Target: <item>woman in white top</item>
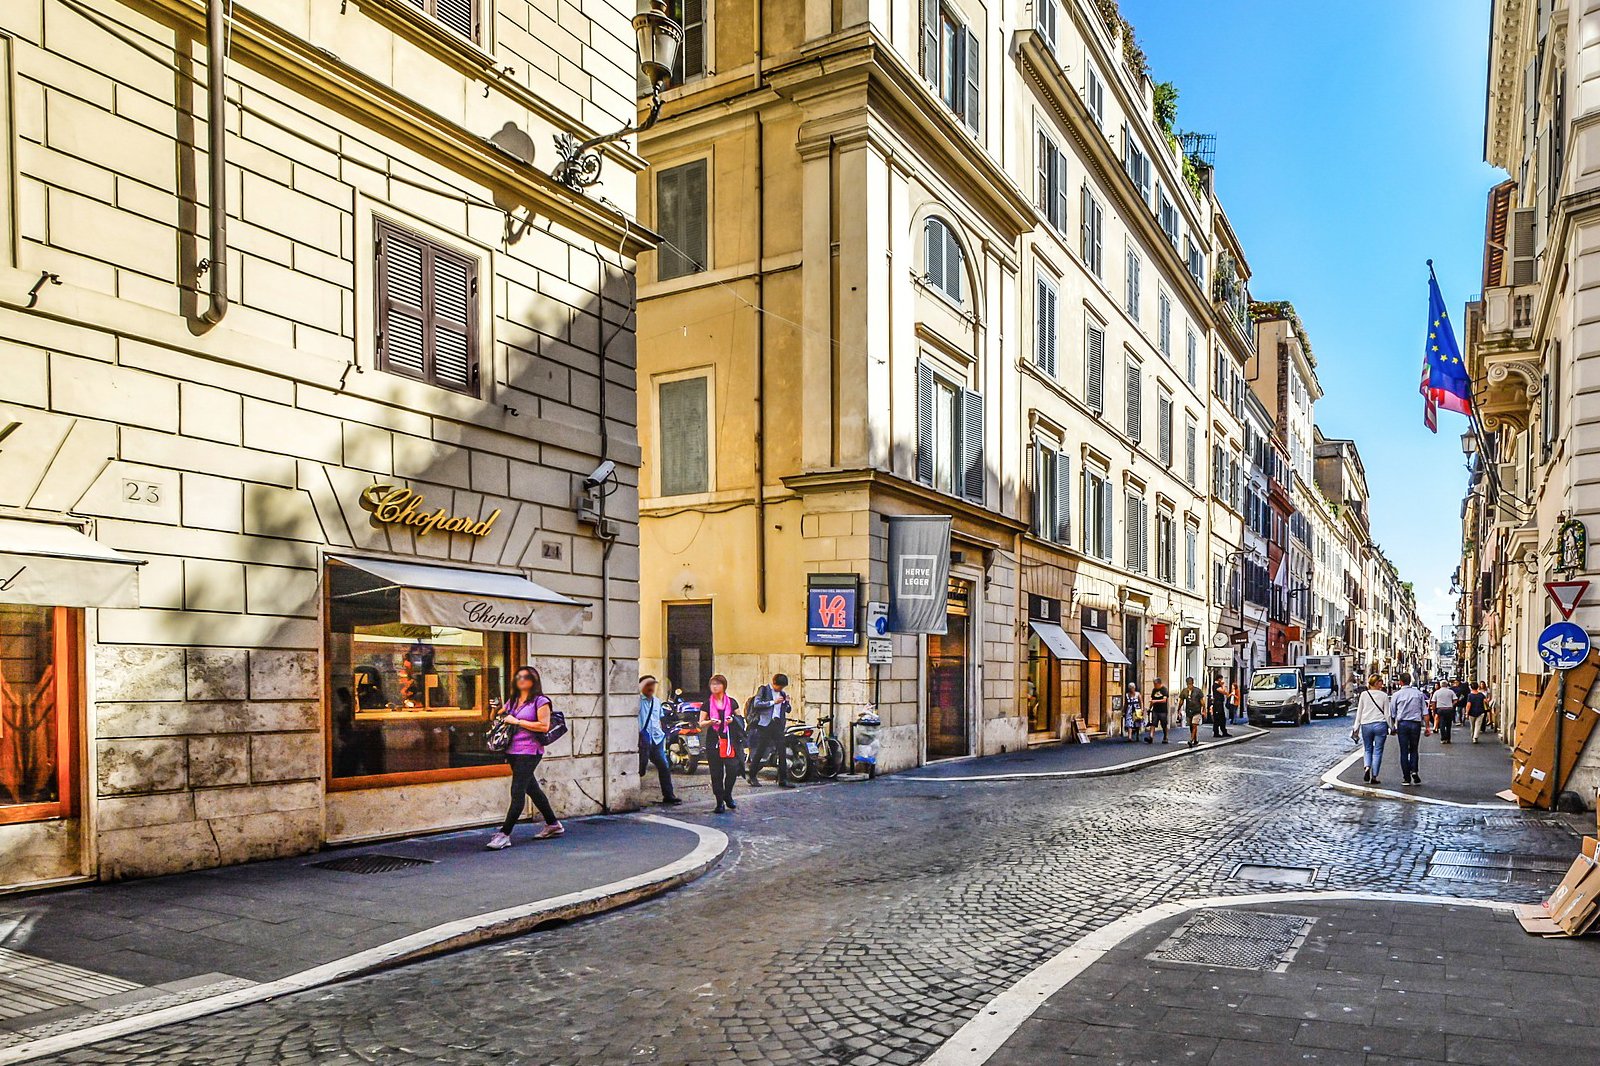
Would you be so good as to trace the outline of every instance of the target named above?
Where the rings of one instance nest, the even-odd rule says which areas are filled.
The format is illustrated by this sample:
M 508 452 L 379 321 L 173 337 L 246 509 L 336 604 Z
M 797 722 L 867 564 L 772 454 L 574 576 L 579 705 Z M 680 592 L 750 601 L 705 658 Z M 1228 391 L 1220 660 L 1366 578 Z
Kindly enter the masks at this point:
M 1351 735 L 1361 743 L 1364 754 L 1364 780 L 1374 784 L 1380 784 L 1379 774 L 1385 743 L 1392 726 L 1389 710 L 1390 697 L 1382 688 L 1382 678 L 1375 674 L 1369 678 L 1369 687 L 1358 695 Z

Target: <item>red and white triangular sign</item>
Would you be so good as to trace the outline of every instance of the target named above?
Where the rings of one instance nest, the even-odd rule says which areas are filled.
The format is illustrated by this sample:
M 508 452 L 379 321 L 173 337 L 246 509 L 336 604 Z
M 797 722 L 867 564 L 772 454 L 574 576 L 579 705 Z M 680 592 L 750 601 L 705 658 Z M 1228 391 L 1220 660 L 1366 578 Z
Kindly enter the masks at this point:
M 1570 619 L 1572 615 L 1590 584 L 1587 580 L 1546 582 L 1544 587 L 1564 619 Z

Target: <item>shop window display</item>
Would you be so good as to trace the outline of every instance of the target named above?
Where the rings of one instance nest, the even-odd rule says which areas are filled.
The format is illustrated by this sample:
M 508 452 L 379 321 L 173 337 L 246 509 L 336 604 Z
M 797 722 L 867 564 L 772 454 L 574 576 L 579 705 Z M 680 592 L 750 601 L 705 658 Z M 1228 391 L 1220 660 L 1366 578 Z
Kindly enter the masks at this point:
M 475 631 L 401 621 L 401 589 L 358 569 L 330 561 L 328 569 L 328 680 L 332 725 L 330 732 L 330 779 L 337 788 L 403 782 L 407 779 L 446 779 L 504 772 L 504 756 L 489 750 L 484 742 L 491 715 L 500 707 L 512 669 L 520 660 L 520 638 L 508 633 Z
M 41 820 L 70 814 L 72 795 L 70 771 L 73 760 L 71 699 L 76 669 L 75 637 L 77 612 L 62 608 L 0 603 L 0 823 Z

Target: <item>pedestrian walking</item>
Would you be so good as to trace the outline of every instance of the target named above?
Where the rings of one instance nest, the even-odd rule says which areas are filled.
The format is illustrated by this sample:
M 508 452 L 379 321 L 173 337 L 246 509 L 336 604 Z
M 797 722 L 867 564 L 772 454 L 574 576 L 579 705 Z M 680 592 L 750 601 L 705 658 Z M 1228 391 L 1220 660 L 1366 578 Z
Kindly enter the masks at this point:
M 1477 744 L 1487 719 L 1488 711 L 1488 701 L 1485 683 L 1476 680 L 1472 685 L 1466 700 L 1467 708 L 1466 713 L 1471 725 L 1471 743 Z
M 741 753 L 746 733 L 744 719 L 738 714 L 739 702 L 727 692 L 727 679 L 722 674 L 713 674 L 709 681 L 710 696 L 701 710 L 700 724 L 707 754 L 713 794 L 716 800 L 715 814 L 738 809 L 733 797 L 733 789 L 743 761 Z
M 1426 731 L 1427 697 L 1411 684 L 1412 678 L 1407 671 L 1399 675 L 1400 686 L 1391 697 L 1389 710 L 1398 740 L 1403 784 L 1420 786 L 1419 762 L 1420 740 Z
M 1368 687 L 1357 696 L 1355 713 L 1350 736 L 1360 743 L 1363 751 L 1364 769 L 1363 780 L 1375 784 L 1381 784 L 1379 775 L 1387 737 L 1391 731 L 1390 696 L 1383 690 L 1381 676 L 1374 674 L 1369 677 Z
M 1151 689 L 1149 709 L 1146 721 L 1146 731 L 1145 740 L 1147 744 L 1153 744 L 1155 731 L 1159 725 L 1162 736 L 1162 744 L 1168 744 L 1169 714 L 1170 699 L 1168 690 L 1164 682 L 1158 680 Z
M 1130 683 L 1127 688 L 1124 703 L 1124 742 L 1137 742 L 1143 729 L 1144 713 L 1140 691 L 1137 683 Z
M 523 814 L 527 798 L 531 800 L 546 824 L 533 838 L 539 840 L 562 836 L 565 828 L 555 816 L 551 803 L 538 782 L 535 772 L 544 755 L 543 735 L 550 729 L 552 702 L 543 692 L 541 676 L 536 668 L 526 665 L 515 671 L 512 694 L 501 714 L 514 729 L 505 756 L 511 769 L 510 801 L 506 816 L 500 829 L 487 844 L 489 850 L 503 850 L 512 844 L 511 834 L 515 823 Z
M 775 673 L 769 684 L 761 686 L 750 702 L 753 730 L 747 780 L 750 787 L 760 787 L 759 772 L 770 761 L 775 768 L 779 786 L 784 788 L 793 787 L 785 772 L 784 755 L 787 713 L 790 707 L 790 698 L 787 692 L 789 681 L 787 674 Z
M 1438 731 L 1443 744 L 1451 743 L 1452 729 L 1456 714 L 1456 695 L 1452 687 L 1441 682 L 1432 695 L 1430 701 L 1433 712 L 1433 727 Z
M 1192 676 L 1186 679 L 1186 684 L 1180 695 L 1180 708 L 1189 729 L 1188 748 L 1194 748 L 1199 745 L 1199 733 L 1201 722 L 1205 715 L 1205 696 Z
M 640 699 L 639 706 L 639 772 L 642 778 L 652 763 L 657 771 L 664 805 L 677 805 L 682 802 L 676 795 L 672 779 L 671 768 L 665 745 L 666 735 L 661 723 L 662 703 L 656 695 L 658 681 L 653 675 L 644 675 L 639 682 Z
M 1230 736 L 1227 727 L 1227 692 L 1224 681 L 1219 677 L 1215 682 L 1210 698 L 1210 713 L 1213 738 L 1221 738 Z
M 1465 725 L 1464 717 L 1467 698 L 1471 691 L 1470 686 L 1463 678 L 1457 678 L 1452 687 L 1456 697 L 1455 709 L 1457 725 Z

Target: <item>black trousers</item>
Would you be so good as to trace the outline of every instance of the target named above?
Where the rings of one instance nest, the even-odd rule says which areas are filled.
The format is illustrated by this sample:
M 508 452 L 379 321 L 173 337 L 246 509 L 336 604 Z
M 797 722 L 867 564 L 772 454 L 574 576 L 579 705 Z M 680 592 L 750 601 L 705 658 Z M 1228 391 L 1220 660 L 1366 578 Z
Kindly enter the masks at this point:
M 730 803 L 733 799 L 733 789 L 741 768 L 741 760 L 737 754 L 731 758 L 723 758 L 716 751 L 716 738 L 707 733 L 711 747 L 708 756 L 708 766 L 713 794 L 719 805 Z
M 1214 737 L 1221 737 L 1226 735 L 1227 713 L 1225 709 L 1215 709 L 1210 712 L 1210 720 Z
M 671 774 L 670 762 L 665 749 L 665 742 L 653 742 L 647 733 L 641 729 L 639 736 L 640 772 L 641 778 L 651 764 L 656 767 L 663 799 L 671 800 L 675 795 Z
M 555 824 L 557 820 L 548 798 L 541 788 L 536 776 L 536 770 L 542 759 L 542 754 L 507 754 L 507 761 L 512 771 L 510 804 L 500 832 L 509 835 L 525 808 L 526 799 L 531 799 L 547 825 Z
M 751 731 L 750 756 L 748 776 L 752 782 L 756 779 L 761 769 L 770 763 L 778 771 L 779 781 L 783 784 L 783 753 L 785 734 L 785 725 L 783 717 L 774 717 L 771 723 L 764 727 L 754 727 Z
M 1441 711 L 1437 715 L 1438 726 L 1442 742 L 1450 743 L 1455 714 L 1453 708 L 1447 711 Z
M 1418 775 L 1419 769 L 1419 754 L 1420 742 L 1423 730 L 1423 722 L 1415 720 L 1397 722 L 1396 731 L 1398 736 L 1399 754 L 1403 779 L 1407 780 Z

